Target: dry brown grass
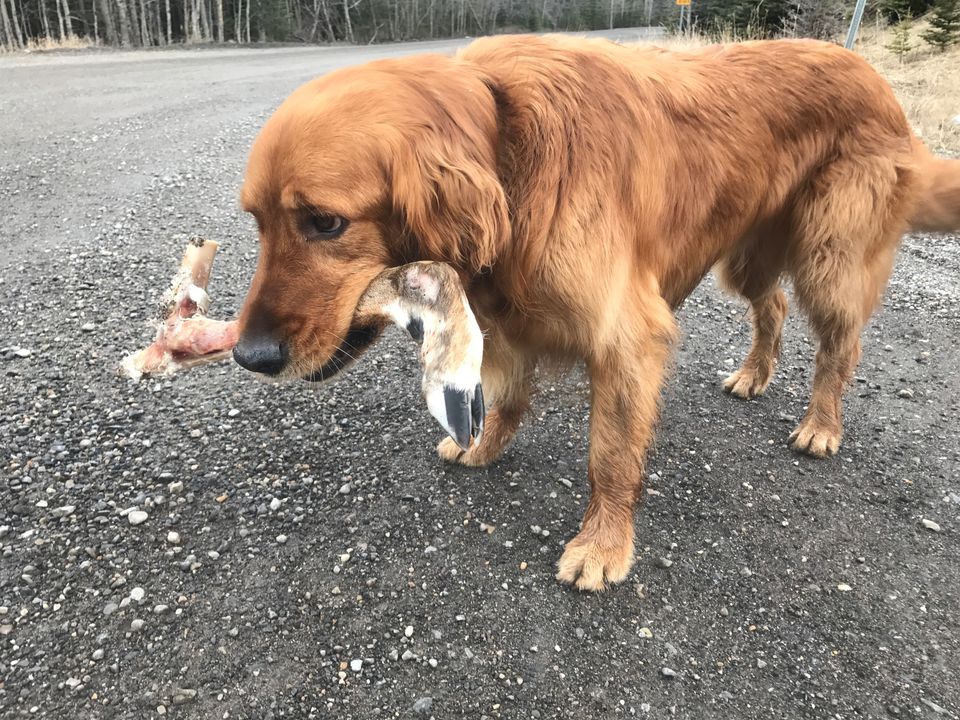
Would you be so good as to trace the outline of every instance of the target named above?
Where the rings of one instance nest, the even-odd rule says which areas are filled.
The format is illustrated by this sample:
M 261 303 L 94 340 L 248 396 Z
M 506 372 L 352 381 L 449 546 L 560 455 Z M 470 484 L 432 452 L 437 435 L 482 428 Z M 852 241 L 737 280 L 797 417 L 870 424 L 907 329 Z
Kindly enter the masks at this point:
M 856 49 L 889 81 L 916 132 L 933 151 L 960 154 L 960 45 L 941 53 L 930 48 L 919 38 L 925 23 L 916 21 L 911 34 L 915 48 L 902 62 L 886 47 L 890 42 L 890 29 L 869 24 L 864 27 Z M 666 38 L 657 43 L 676 49 L 688 49 L 706 44 L 711 41 L 701 37 L 684 35 Z M 723 41 L 734 41 L 738 38 L 723 37 Z
M 58 50 L 64 50 L 83 49 L 95 46 L 93 41 L 84 37 L 75 36 L 61 39 L 47 38 L 32 39 L 25 50 L 26 52 L 38 52 Z
M 884 46 L 890 43 L 889 31 L 872 28 L 865 32 L 858 49 L 887 79 L 900 100 L 911 123 L 918 134 L 930 149 L 956 153 L 960 152 L 960 45 L 942 53 L 932 49 L 919 38 L 924 23 L 916 22 L 911 35 L 916 48 L 902 62 Z

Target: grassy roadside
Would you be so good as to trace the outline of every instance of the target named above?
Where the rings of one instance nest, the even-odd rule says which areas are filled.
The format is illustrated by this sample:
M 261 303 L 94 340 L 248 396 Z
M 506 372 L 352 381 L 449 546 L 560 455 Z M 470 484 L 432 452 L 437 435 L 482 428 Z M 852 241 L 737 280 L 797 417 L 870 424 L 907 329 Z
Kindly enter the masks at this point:
M 960 154 L 960 45 L 944 52 L 936 52 L 920 40 L 920 33 L 926 24 L 919 22 L 914 25 L 912 36 L 915 47 L 901 63 L 886 46 L 890 44 L 890 29 L 867 29 L 857 49 L 886 77 L 899 99 L 910 121 L 917 133 L 932 150 Z

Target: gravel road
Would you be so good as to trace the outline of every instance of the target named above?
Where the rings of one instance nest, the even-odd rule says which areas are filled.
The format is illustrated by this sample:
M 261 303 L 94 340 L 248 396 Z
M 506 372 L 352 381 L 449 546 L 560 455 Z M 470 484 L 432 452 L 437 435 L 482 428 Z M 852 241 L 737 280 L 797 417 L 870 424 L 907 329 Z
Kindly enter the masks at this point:
M 567 718 L 960 718 L 960 237 L 907 237 L 884 305 L 864 334 L 864 356 L 848 400 L 845 441 L 840 457 L 822 463 L 794 455 L 784 443 L 807 400 L 814 346 L 801 319 L 791 316 L 778 377 L 764 399 L 743 403 L 724 396 L 718 385 L 750 343 L 743 307 L 705 282 L 680 312 L 684 337 L 669 387 L 643 509 L 637 514 L 638 560 L 630 580 L 603 595 L 582 595 L 554 583 L 553 564 L 577 529 L 586 501 L 588 390 L 581 371 L 542 379 L 535 407 L 512 450 L 495 466 L 478 472 L 441 465 L 432 450 L 441 435 L 418 397 L 418 370 L 412 341 L 394 331 L 335 386 L 263 384 L 230 363 L 139 386 L 114 376 L 118 359 L 150 337 L 145 322 L 191 234 L 224 242 L 211 290 L 219 317 L 236 313 L 254 268 L 253 223 L 239 212 L 236 200 L 249 142 L 274 107 L 302 81 L 341 65 L 396 54 L 456 46 L 438 43 L 389 47 L 245 49 L 0 57 L 0 717 L 77 718 Z

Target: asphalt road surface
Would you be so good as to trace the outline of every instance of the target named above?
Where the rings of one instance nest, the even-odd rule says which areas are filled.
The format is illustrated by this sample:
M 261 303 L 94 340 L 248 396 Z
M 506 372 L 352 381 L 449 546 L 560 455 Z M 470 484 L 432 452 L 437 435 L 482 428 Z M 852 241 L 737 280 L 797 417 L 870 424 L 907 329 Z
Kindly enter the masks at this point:
M 802 320 L 791 316 L 778 376 L 765 398 L 747 403 L 723 395 L 718 382 L 743 356 L 750 340 L 743 307 L 706 281 L 679 313 L 684 337 L 668 389 L 644 506 L 637 515 L 638 561 L 629 580 L 603 595 L 583 595 L 555 584 L 554 563 L 577 529 L 586 501 L 588 389 L 581 371 L 540 379 L 540 395 L 513 448 L 492 468 L 475 471 L 441 465 L 432 448 L 442 435 L 420 401 L 415 347 L 395 330 L 350 373 L 333 386 L 264 384 L 230 363 L 138 386 L 114 375 L 119 357 L 150 337 L 145 322 L 191 234 L 224 242 L 211 289 L 219 317 L 236 313 L 255 265 L 254 226 L 235 202 L 250 141 L 271 111 L 301 82 L 335 67 L 399 53 L 453 48 L 456 42 L 386 47 L 145 52 L 0 57 L 0 717 L 77 718 L 553 718 L 958 718 L 960 709 L 960 237 L 907 237 L 883 307 L 863 334 L 864 357 L 847 400 L 846 436 L 840 457 L 819 462 L 792 454 L 784 443 L 807 401 L 814 349 Z

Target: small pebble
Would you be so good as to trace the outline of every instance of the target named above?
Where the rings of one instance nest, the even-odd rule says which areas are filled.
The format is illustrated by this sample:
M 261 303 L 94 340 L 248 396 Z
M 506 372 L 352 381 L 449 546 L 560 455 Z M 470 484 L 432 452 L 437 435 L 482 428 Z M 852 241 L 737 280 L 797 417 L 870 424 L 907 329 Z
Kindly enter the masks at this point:
M 844 592 L 848 592 L 852 591 L 852 587 L 848 584 L 844 583 L 841 583 L 837 585 L 838 592 L 839 591 Z
M 937 522 L 927 519 L 922 519 L 922 523 L 924 527 L 934 532 L 941 532 L 941 527 Z
M 409 638 L 413 635 L 414 631 L 414 627 L 411 625 L 409 625 L 405 627 L 404 633 L 405 637 Z
M 144 599 L 145 593 L 144 589 L 141 587 L 134 587 L 130 593 L 130 599 L 134 601 L 139 603 Z
M 663 557 L 659 557 L 657 561 L 657 565 L 662 568 L 670 568 L 673 564 L 673 560 Z
M 350 661 L 350 668 L 355 674 L 361 671 L 363 663 L 363 659 L 354 659 Z
M 286 535 L 285 534 L 281 534 L 276 537 L 276 542 L 282 545 L 286 543 L 288 539 Z
M 281 505 L 281 499 L 274 497 L 271 501 L 269 506 L 271 511 L 276 511 L 280 509 Z
M 673 678 L 676 676 L 676 672 L 672 669 L 668 667 L 662 667 L 661 674 L 665 677 L 669 678 Z
M 128 513 L 127 517 L 129 524 L 135 526 L 141 524 L 147 520 L 149 516 L 147 512 L 140 510 L 133 510 Z
M 181 537 L 179 533 L 175 531 L 169 531 L 166 537 L 167 542 L 174 545 L 179 545 L 181 541 Z

